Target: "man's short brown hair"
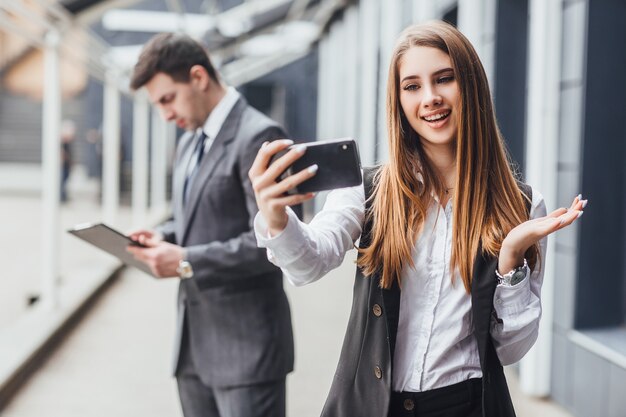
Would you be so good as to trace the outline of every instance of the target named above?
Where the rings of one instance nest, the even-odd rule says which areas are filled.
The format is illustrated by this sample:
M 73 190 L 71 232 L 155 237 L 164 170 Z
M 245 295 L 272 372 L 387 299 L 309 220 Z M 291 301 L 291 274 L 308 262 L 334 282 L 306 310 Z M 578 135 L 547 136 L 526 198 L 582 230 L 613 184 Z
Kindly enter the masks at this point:
M 205 68 L 211 79 L 218 82 L 217 72 L 211 63 L 206 50 L 197 42 L 187 35 L 168 33 L 163 33 L 152 37 L 144 47 L 134 68 L 130 85 L 131 89 L 138 90 L 151 80 L 158 73 L 163 73 L 170 76 L 175 82 L 188 82 L 190 78 L 190 69 L 195 65 L 200 65 Z

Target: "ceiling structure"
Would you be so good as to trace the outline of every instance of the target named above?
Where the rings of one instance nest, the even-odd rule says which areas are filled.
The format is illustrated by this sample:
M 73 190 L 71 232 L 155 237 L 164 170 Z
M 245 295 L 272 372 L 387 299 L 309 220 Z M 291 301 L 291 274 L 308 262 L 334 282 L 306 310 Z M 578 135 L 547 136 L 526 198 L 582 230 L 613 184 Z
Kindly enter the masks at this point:
M 156 33 L 167 31 L 186 33 L 199 40 L 207 46 L 215 63 L 230 84 L 238 85 L 262 76 L 306 55 L 323 34 L 330 21 L 355 0 L 92 0 L 0 0 L 0 32 L 19 40 L 26 46 L 0 57 L 0 71 L 20 61 L 29 49 L 39 49 L 46 44 L 46 35 L 52 31 L 59 33 L 63 40 L 60 47 L 62 54 L 85 66 L 90 75 L 103 79 L 112 72 L 120 81 L 120 86 L 127 85 L 126 78 L 137 59 L 141 48 L 146 39 Z M 130 42 L 122 39 L 136 39 Z M 125 36 L 134 33 L 138 36 Z

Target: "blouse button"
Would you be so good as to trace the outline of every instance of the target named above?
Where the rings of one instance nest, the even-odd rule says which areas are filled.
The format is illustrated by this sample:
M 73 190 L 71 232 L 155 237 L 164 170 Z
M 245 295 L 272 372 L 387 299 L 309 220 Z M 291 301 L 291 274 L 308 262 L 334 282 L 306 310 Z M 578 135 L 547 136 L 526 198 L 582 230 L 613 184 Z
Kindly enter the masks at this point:
M 403 405 L 406 411 L 412 411 L 414 408 L 414 401 L 411 399 L 405 399 Z
M 379 366 L 375 366 L 374 372 L 377 379 L 381 379 L 382 377 L 382 371 L 380 367 Z

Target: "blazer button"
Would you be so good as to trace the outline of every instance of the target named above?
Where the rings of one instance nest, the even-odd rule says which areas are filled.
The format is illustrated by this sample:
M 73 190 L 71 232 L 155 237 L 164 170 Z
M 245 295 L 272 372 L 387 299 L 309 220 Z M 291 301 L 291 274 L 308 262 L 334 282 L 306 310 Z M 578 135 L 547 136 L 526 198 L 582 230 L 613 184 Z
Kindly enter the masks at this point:
M 377 317 L 380 317 L 382 314 L 382 309 L 380 305 L 378 304 L 374 304 L 372 310 L 373 310 L 373 314 Z
M 375 366 L 374 372 L 377 379 L 381 379 L 382 377 L 382 371 L 380 367 L 379 366 Z
M 411 399 L 405 399 L 403 405 L 406 411 L 412 411 L 414 408 L 414 401 Z

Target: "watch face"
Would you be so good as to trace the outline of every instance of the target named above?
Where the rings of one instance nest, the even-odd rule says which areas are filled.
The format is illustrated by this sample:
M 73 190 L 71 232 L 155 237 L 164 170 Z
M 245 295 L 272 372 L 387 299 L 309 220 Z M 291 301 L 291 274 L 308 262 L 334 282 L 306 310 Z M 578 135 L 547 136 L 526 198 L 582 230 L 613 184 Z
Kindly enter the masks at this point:
M 522 281 L 525 277 L 526 275 L 526 271 L 525 269 L 521 269 L 516 271 L 511 278 L 511 285 L 515 285 Z
M 191 278 L 193 275 L 193 270 L 190 263 L 186 261 L 182 261 L 179 265 L 177 269 L 177 272 L 181 278 L 185 279 L 186 278 Z

